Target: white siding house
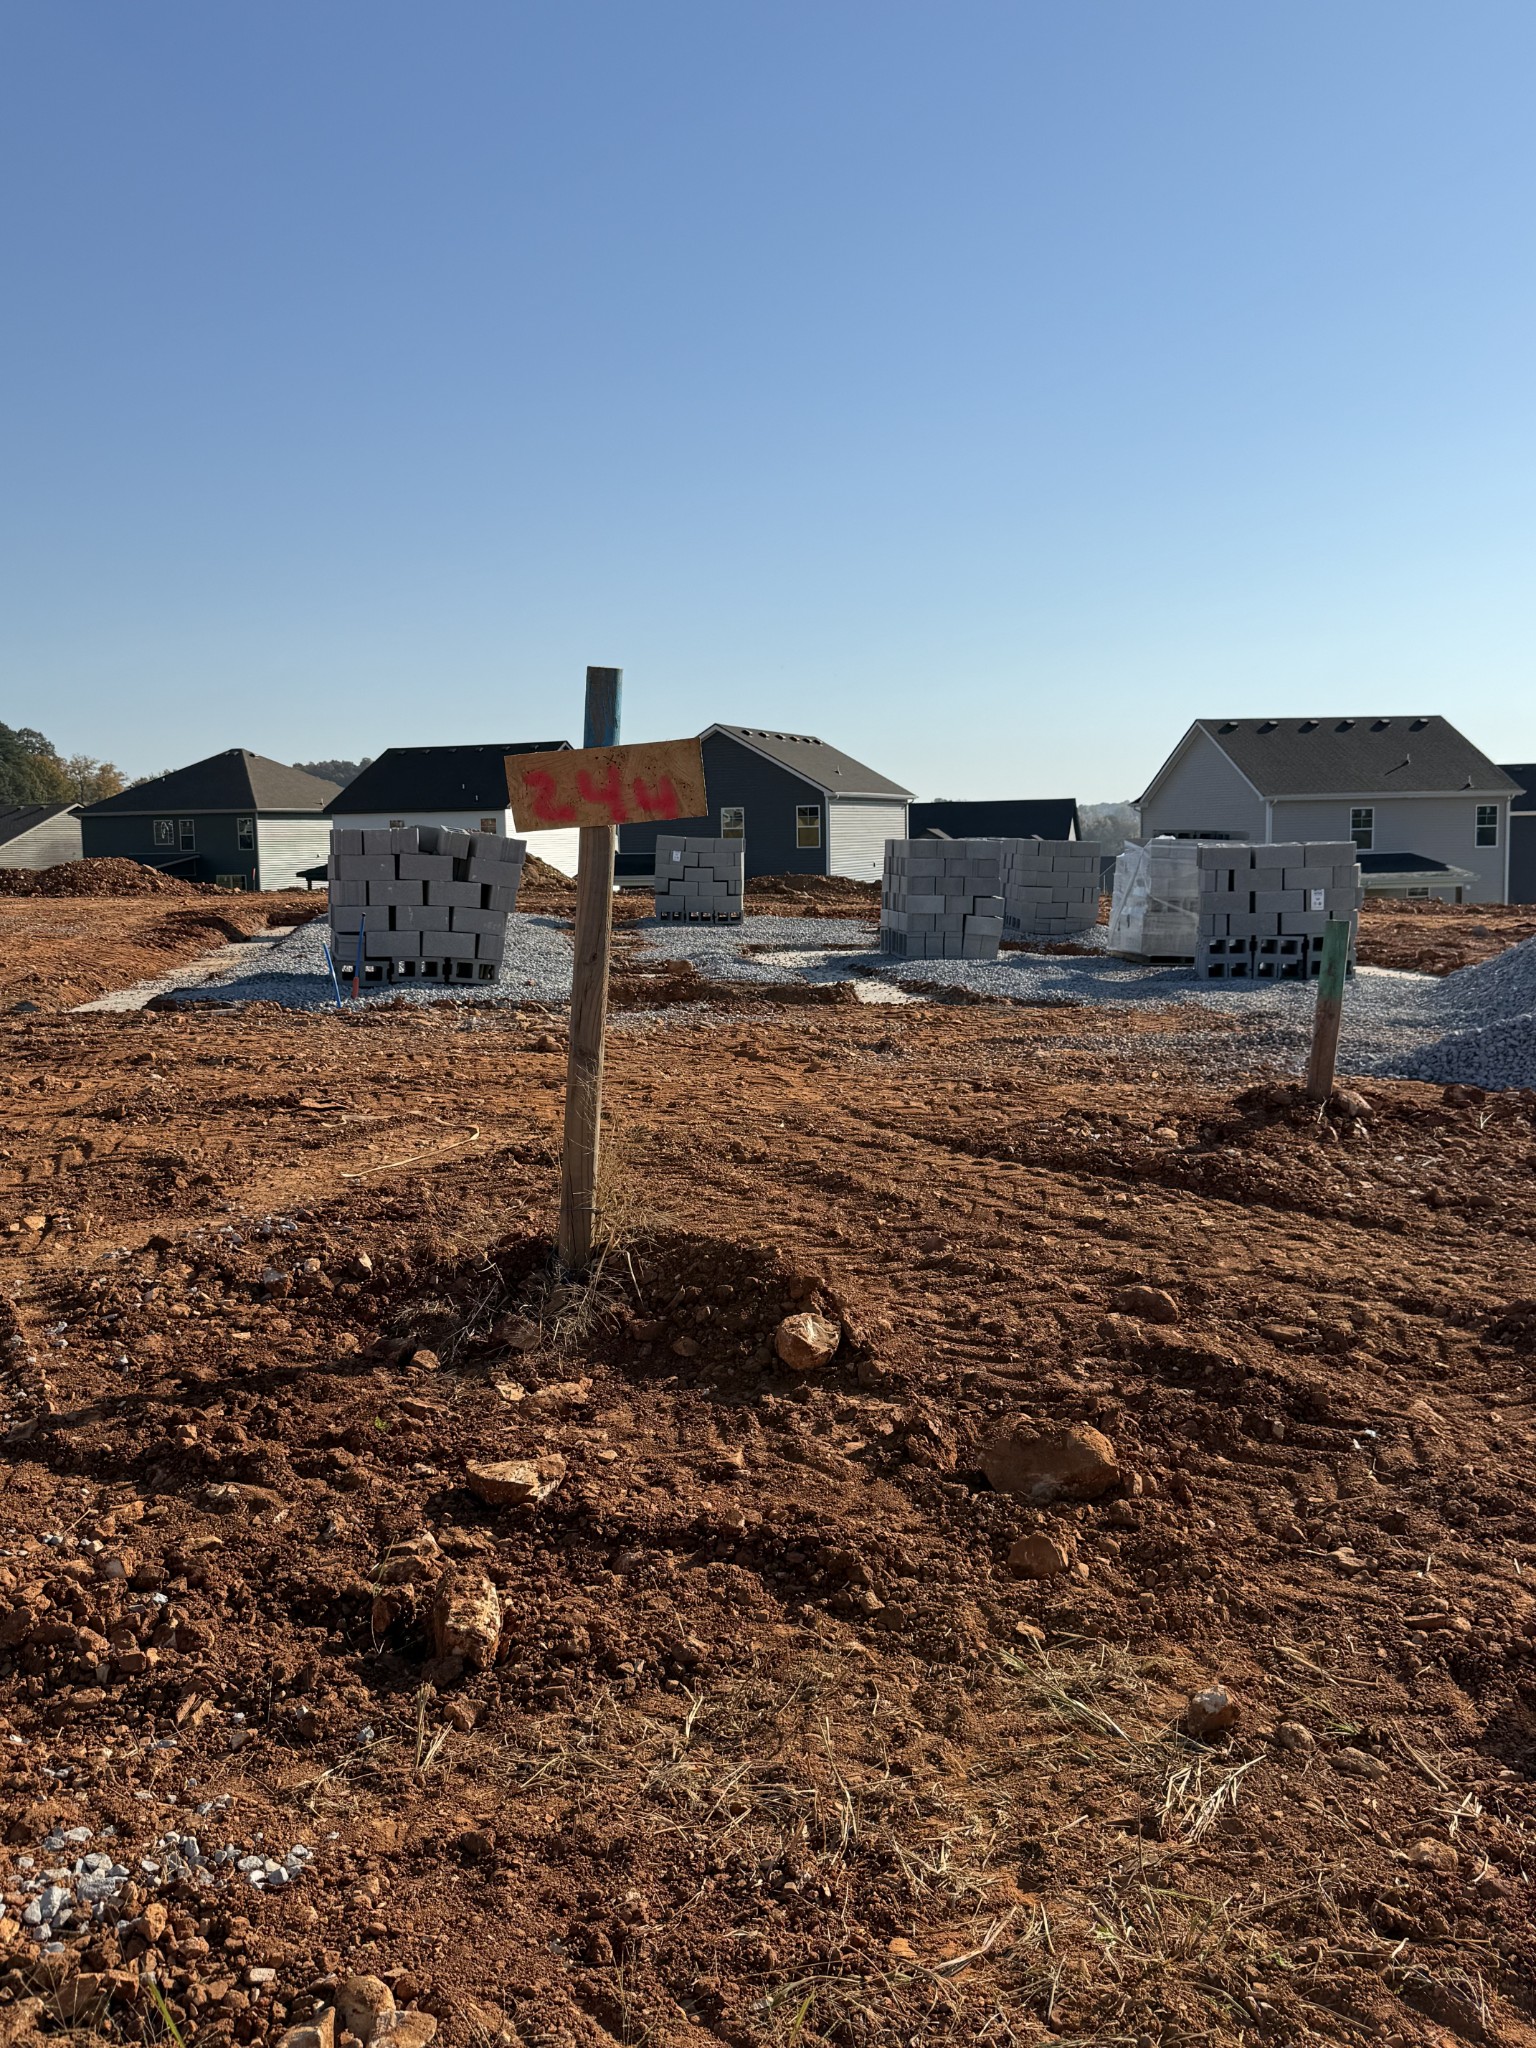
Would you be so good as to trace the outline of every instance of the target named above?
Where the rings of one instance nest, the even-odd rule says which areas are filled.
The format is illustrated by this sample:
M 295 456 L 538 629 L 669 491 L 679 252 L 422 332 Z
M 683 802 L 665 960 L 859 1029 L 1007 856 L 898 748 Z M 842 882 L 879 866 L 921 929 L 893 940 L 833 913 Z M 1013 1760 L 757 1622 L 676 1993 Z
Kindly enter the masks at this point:
M 1231 839 L 1254 843 L 1349 839 L 1386 874 L 1393 855 L 1444 865 L 1467 901 L 1503 902 L 1508 896 L 1509 810 L 1518 785 L 1444 719 L 1436 715 L 1195 721 L 1139 799 L 1142 836 Z
M 458 830 L 489 831 L 526 838 L 530 853 L 568 874 L 576 873 L 579 835 L 575 829 L 528 833 L 517 831 L 509 805 L 504 762 L 508 754 L 566 749 L 569 742 L 543 742 L 386 749 L 328 804 L 328 824 L 350 828 L 372 828 L 432 825 Z

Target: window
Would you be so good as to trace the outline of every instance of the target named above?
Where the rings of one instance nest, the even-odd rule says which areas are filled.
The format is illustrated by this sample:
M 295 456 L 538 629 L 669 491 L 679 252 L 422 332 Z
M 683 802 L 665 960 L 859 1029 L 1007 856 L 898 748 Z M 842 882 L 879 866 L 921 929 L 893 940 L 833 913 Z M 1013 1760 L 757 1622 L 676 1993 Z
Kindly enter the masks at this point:
M 1405 894 L 1408 899 L 1429 899 L 1431 892 L 1427 886 L 1410 886 L 1405 889 Z
M 1498 806 L 1493 804 L 1476 806 L 1476 823 L 1475 842 L 1478 847 L 1494 847 L 1498 845 Z
M 255 851 L 255 820 L 251 817 L 242 817 L 237 820 L 237 844 L 241 851 Z
M 153 842 L 156 848 L 172 848 L 175 842 L 174 821 L 170 819 L 156 819 L 153 823 Z
M 796 806 L 796 844 L 799 849 L 812 849 L 821 847 L 821 806 L 814 804 Z
M 215 876 L 215 886 L 228 891 L 244 891 L 248 885 L 246 876 L 242 873 L 219 875 Z
M 498 830 L 498 821 L 494 818 L 484 817 L 479 820 L 479 829 L 482 833 L 495 834 Z
M 1374 808 L 1369 806 L 1351 808 L 1351 838 L 1357 850 L 1372 851 L 1374 839 Z
M 725 839 L 745 839 L 744 806 L 722 806 L 720 813 L 720 838 Z
M 195 850 L 195 819 L 183 818 L 178 821 L 178 835 L 180 851 L 191 852 Z
M 406 821 L 402 818 L 389 820 L 389 829 L 404 829 Z

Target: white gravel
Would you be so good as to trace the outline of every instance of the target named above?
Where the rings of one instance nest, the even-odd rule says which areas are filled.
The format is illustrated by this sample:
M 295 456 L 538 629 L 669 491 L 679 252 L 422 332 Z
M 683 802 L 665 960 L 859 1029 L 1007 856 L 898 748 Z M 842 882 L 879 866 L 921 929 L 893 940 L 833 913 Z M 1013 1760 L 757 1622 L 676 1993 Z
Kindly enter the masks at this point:
M 1004 952 L 992 963 L 901 959 L 871 951 L 876 927 L 869 920 L 757 917 L 736 926 L 663 924 L 648 920 L 630 927 L 642 958 L 688 960 L 705 981 L 766 985 L 855 980 L 887 999 L 982 995 L 1036 1006 L 1189 1006 L 1191 1027 L 1158 1036 L 1158 1057 L 1176 1054 L 1191 1070 L 1215 1077 L 1269 1066 L 1297 1072 L 1309 1046 L 1315 995 L 1305 984 L 1212 984 L 1181 965 L 1145 965 L 1109 955 L 1094 945 L 1074 953 Z M 1347 988 L 1340 1052 L 1341 1071 L 1462 1082 L 1493 1088 L 1536 1087 L 1536 939 L 1444 979 L 1361 967 Z M 208 961 L 196 963 L 186 984 L 171 976 L 146 987 L 190 1002 L 273 1003 L 304 1009 L 331 1007 L 335 1000 L 321 951 L 328 929 L 317 922 L 259 946 L 231 947 L 222 966 L 210 974 Z M 569 1002 L 572 948 L 564 919 L 519 912 L 509 920 L 507 955 L 498 982 L 457 987 L 397 985 L 365 988 L 361 1003 L 439 1003 L 558 1006 Z M 133 990 L 90 1007 L 133 1007 Z

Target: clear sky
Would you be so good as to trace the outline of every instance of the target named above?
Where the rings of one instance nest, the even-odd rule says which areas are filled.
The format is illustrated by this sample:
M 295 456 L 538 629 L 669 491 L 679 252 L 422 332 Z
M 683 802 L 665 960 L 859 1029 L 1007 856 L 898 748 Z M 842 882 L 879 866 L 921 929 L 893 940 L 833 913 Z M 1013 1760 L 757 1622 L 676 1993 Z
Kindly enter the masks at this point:
M 391 744 L 578 736 L 584 664 L 623 665 L 627 737 L 670 737 L 721 719 L 818 732 L 927 795 L 1134 795 L 1194 714 L 1444 711 L 1499 759 L 1536 757 L 1536 5 L 1519 0 L 405 0 L 0 0 L 0 718 L 144 773 L 238 744 L 286 759 L 374 753 Z

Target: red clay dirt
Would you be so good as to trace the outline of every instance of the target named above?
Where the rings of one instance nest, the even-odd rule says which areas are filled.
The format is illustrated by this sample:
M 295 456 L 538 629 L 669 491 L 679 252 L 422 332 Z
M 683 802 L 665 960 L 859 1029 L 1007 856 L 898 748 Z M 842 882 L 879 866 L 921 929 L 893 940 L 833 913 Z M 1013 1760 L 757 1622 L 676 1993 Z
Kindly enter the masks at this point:
M 257 1892 L 238 1874 L 166 1886 L 164 1931 L 67 1931 L 54 1959 L 0 1921 L 0 2030 L 28 1996 L 44 2034 L 83 2014 L 96 2039 L 164 2037 L 146 1967 L 188 2044 L 260 2041 L 329 2004 L 337 1971 L 373 1973 L 458 2044 L 1082 2042 L 1536 2042 L 1531 1891 L 1536 1760 L 1536 1310 L 1531 1273 L 1535 1098 L 1368 1082 L 1319 1117 L 1282 1090 L 1189 1085 L 1157 1042 L 1189 1015 L 978 1007 L 799 1009 L 764 1001 L 752 1013 L 620 1018 L 609 1049 L 608 1252 L 589 1283 L 563 1285 L 549 1269 L 565 1050 L 549 1016 L 457 1008 L 0 1018 L 0 1316 L 10 1528 L 0 1566 L 0 1866 L 8 1899 L 51 1828 L 105 1827 L 130 1865 L 175 1827 L 214 1843 L 312 1846 L 311 1867 L 284 1891 Z M 1103 1432 L 1120 1475 L 1097 1499 L 1035 1504 L 986 1485 L 986 1446 L 1016 1417 Z M 442 1652 L 430 1616 L 444 1578 L 501 1617 L 483 1666 Z M 565 1475 L 540 1505 L 488 1506 L 469 1483 L 472 1464 L 557 1458 Z M 771 1344 L 781 1317 L 810 1310 L 842 1329 L 829 1366 L 791 1373 Z M 1236 1704 L 1235 1726 L 1197 1740 L 1185 1701 L 1216 1685 Z M 1068 1569 L 1019 1580 L 1007 1558 L 1033 1532 Z
M 1360 916 L 1358 956 L 1362 964 L 1441 975 L 1492 956 L 1536 934 L 1536 905 L 1452 905 L 1434 900 L 1368 898 Z
M 181 885 L 174 889 L 126 899 L 103 895 L 64 899 L 48 895 L 0 895 L 0 1013 L 24 1003 L 45 1011 L 70 1009 L 209 953 L 228 942 L 325 914 L 325 895 L 302 891 L 247 894 Z M 133 863 L 91 863 L 128 866 Z

